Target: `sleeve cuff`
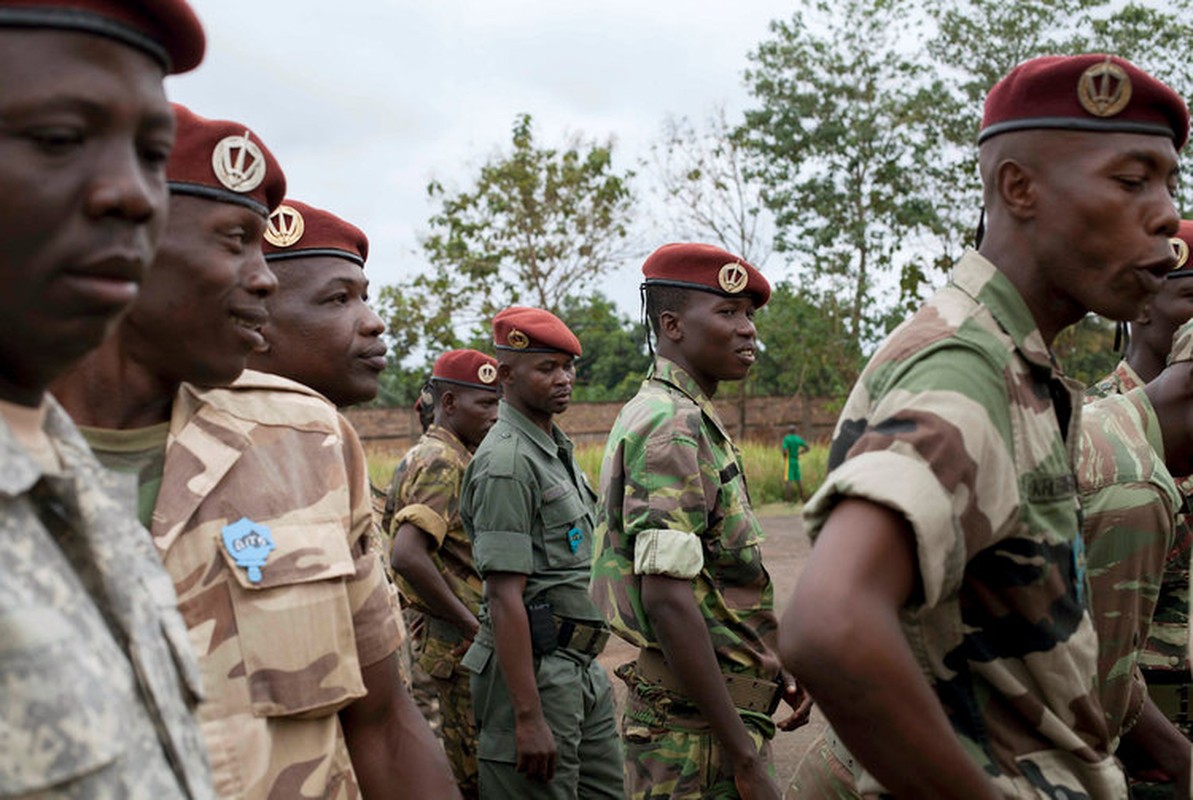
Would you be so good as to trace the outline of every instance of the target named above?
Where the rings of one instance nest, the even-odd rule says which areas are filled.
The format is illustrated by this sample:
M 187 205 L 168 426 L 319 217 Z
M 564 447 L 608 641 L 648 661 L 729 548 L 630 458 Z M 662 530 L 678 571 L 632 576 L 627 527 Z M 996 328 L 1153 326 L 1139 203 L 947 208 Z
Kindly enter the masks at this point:
M 409 522 L 431 535 L 435 539 L 436 549 L 442 545 L 447 531 L 447 524 L 443 517 L 430 507 L 422 504 L 412 504 L 404 507 L 396 513 L 391 524 L 390 536 L 392 536 L 401 524 Z
M 636 533 L 634 548 L 634 573 L 640 575 L 659 575 L 690 580 L 698 575 L 704 566 L 703 551 L 699 537 L 690 532 L 670 529 L 651 529 Z
M 951 497 L 924 461 L 891 451 L 873 451 L 854 456 L 832 472 L 807 505 L 804 512 L 805 528 L 813 541 L 837 503 L 848 498 L 864 499 L 895 510 L 907 519 L 915 534 L 918 566 L 926 606 L 931 607 L 959 589 L 966 561 L 963 534 L 957 527 Z
M 473 541 L 473 550 L 476 569 L 483 576 L 492 572 L 508 572 L 529 575 L 535 573 L 532 538 L 525 533 L 493 531 L 495 532 L 478 532 Z

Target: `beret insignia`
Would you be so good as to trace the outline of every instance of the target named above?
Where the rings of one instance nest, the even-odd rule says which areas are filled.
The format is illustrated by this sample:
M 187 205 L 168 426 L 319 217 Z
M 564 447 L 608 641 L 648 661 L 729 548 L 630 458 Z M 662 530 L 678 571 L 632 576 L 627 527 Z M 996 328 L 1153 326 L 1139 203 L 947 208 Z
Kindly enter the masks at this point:
M 507 337 L 508 346 L 519 350 L 526 349 L 530 343 L 529 337 L 523 332 L 517 329 L 511 329 Z
M 487 385 L 493 383 L 497 377 L 497 370 L 492 364 L 486 363 L 479 366 L 477 373 L 477 377 L 480 382 Z
M 1170 240 L 1177 260 L 1173 270 L 1183 269 L 1189 260 L 1190 250 L 1189 246 L 1182 238 L 1173 237 Z
M 1132 95 L 1132 83 L 1126 71 L 1107 57 L 1104 62 L 1092 65 L 1083 72 L 1079 79 L 1077 90 L 1079 102 L 1086 111 L 1097 117 L 1112 117 L 1124 110 L 1129 103 Z
M 250 192 L 261 184 L 265 178 L 266 168 L 266 160 L 260 148 L 250 137 L 250 132 L 246 130 L 243 136 L 228 136 L 218 142 L 212 152 L 212 166 L 218 180 L 228 189 L 240 193 Z
M 282 204 L 269 217 L 264 237 L 273 246 L 283 248 L 288 247 L 298 242 L 304 233 L 305 225 L 302 214 L 290 205 Z
M 749 275 L 744 267 L 737 263 L 728 263 L 722 266 L 718 274 L 718 282 L 722 290 L 730 294 L 736 294 L 742 292 L 746 287 L 749 281 Z

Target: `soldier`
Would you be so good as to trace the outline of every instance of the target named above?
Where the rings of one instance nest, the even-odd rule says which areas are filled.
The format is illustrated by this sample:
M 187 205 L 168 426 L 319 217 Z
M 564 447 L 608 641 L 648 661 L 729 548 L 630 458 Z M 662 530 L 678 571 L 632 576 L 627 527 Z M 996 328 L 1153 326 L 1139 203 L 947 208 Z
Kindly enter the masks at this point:
M 477 631 L 482 582 L 472 560 L 471 545 L 460 521 L 459 507 L 462 478 L 473 453 L 497 418 L 497 360 L 475 350 L 452 350 L 437 358 L 430 382 L 436 421 L 396 467 L 387 500 L 386 527 L 393 539 L 392 564 L 406 598 L 422 613 L 426 625 L 425 638 L 417 655 L 419 666 L 432 678 L 439 696 L 442 719 L 441 735 L 463 796 L 477 798 L 476 728 L 472 713 L 468 674 L 459 663 Z
M 141 514 L 179 594 L 179 605 L 198 656 L 206 698 L 198 710 L 220 796 L 240 798 L 384 796 L 400 783 L 417 796 L 453 797 L 445 759 L 396 677 L 393 654 L 401 635 L 385 587 L 380 559 L 366 544 L 371 519 L 364 454 L 352 430 L 321 395 L 290 380 L 243 370 L 249 353 L 264 346 L 265 299 L 277 286 L 260 252 L 267 216 L 284 197 L 285 178 L 270 152 L 245 125 L 202 118 L 177 106 L 178 143 L 166 168 L 171 194 L 168 232 L 141 294 L 108 342 L 55 387 L 106 464 L 138 476 Z
M 597 659 L 609 634 L 588 594 L 595 495 L 574 458 L 572 443 L 552 420 L 568 408 L 581 343 L 559 318 L 542 309 L 510 307 L 497 314 L 492 323 L 502 395 L 497 421 L 476 452 L 466 472 L 460 507 L 463 524 L 472 542 L 474 564 L 486 583 L 477 636 L 462 662 L 472 673 L 471 687 L 477 728 L 480 795 L 486 798 L 623 798 L 621 756 L 609 681 Z
M 1100 692 L 1113 743 L 1121 741 L 1180 785 L 1178 796 L 1189 797 L 1190 743 L 1150 698 L 1139 664 L 1147 639 L 1182 499 L 1170 472 L 1193 473 L 1193 437 L 1188 410 L 1193 401 L 1193 325 L 1184 326 L 1185 338 L 1173 352 L 1173 363 L 1145 386 L 1089 404 L 1084 408 L 1077 474 L 1083 509 L 1082 533 L 1086 548 L 1092 613 L 1098 636 Z M 1156 796 L 1173 797 L 1171 784 Z
M 1118 321 L 1135 317 L 1175 262 L 1169 240 L 1179 225 L 1173 201 L 1178 149 L 1186 142 L 1189 120 L 1184 102 L 1170 89 L 1123 59 L 1102 55 L 1036 58 L 1017 67 L 989 92 L 978 142 L 988 225 L 979 251 L 964 254 L 947 285 L 878 349 L 849 397 L 830 450 L 830 474 L 804 513 L 815 546 L 780 625 L 783 660 L 813 695 L 861 767 L 858 790 L 912 797 L 1125 797 L 1125 778 L 1110 754 L 1109 734 L 1097 690 L 1095 632 L 1088 612 L 1073 459 L 1080 413 L 1079 387 L 1062 376 L 1048 348 L 1057 334 L 1091 310 Z
M 0 742 L 0 795 L 53 798 L 214 798 L 206 756 L 192 711 L 199 698 L 198 672 L 171 585 L 130 508 L 124 489 L 97 463 L 66 414 L 46 390 L 53 379 L 102 341 L 137 294 L 166 226 L 165 162 L 174 141 L 174 126 L 163 88 L 163 76 L 197 67 L 205 51 L 204 33 L 190 6 L 181 0 L 0 3 L 0 312 Z
M 741 457 L 711 401 L 721 380 L 744 380 L 757 355 L 753 314 L 769 300 L 771 286 L 754 267 L 719 247 L 700 244 L 666 244 L 643 263 L 645 312 L 658 343 L 656 361 L 636 396 L 620 411 L 606 444 L 600 483 L 601 508 L 593 567 L 592 595 L 615 633 L 641 649 L 636 660 L 617 669 L 629 689 L 622 726 L 626 756 L 626 791 L 630 798 L 780 797 L 774 778 L 770 741 L 776 732 L 771 716 L 783 698 L 796 710 L 782 725 L 787 731 L 807 722 L 811 702 L 781 670 L 775 647 L 776 620 L 771 579 L 761 561 L 761 528 L 750 504 Z

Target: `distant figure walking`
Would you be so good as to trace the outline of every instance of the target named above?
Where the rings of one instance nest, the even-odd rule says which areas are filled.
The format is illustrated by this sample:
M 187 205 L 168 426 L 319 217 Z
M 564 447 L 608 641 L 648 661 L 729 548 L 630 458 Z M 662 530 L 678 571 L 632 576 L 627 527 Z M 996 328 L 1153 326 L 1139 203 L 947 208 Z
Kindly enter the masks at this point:
M 787 472 L 784 487 L 784 498 L 786 502 L 792 502 L 792 488 L 793 482 L 798 492 L 801 503 L 807 499 L 802 484 L 799 456 L 809 451 L 809 445 L 797 434 L 795 425 L 789 425 L 785 436 L 782 441 L 782 450 L 787 459 Z

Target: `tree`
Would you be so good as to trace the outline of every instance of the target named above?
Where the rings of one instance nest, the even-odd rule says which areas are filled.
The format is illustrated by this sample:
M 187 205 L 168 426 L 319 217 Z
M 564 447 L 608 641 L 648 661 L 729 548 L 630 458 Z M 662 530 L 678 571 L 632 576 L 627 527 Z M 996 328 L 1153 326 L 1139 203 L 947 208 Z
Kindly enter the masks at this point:
M 641 322 L 633 322 L 625 316 L 618 314 L 615 305 L 599 292 L 585 298 L 569 298 L 564 301 L 560 316 L 581 341 L 584 355 L 577 361 L 577 376 L 573 397 L 576 402 L 607 402 L 628 400 L 637 390 L 650 364 L 650 358 L 645 351 L 645 328 Z
M 920 256 L 904 247 L 914 233 L 935 223 L 932 204 L 921 183 L 919 165 L 931 157 L 932 138 L 915 122 L 922 116 L 924 67 L 906 54 L 901 39 L 910 28 L 905 4 L 894 0 L 811 0 L 788 21 L 771 22 L 771 35 L 751 55 L 745 81 L 758 106 L 747 111 L 737 136 L 756 155 L 755 172 L 765 185 L 763 197 L 776 217 L 776 249 L 791 253 L 814 287 L 835 301 L 845 314 L 846 334 L 857 344 L 883 333 L 873 324 L 880 287 L 895 280 L 916 295 L 927 265 Z

